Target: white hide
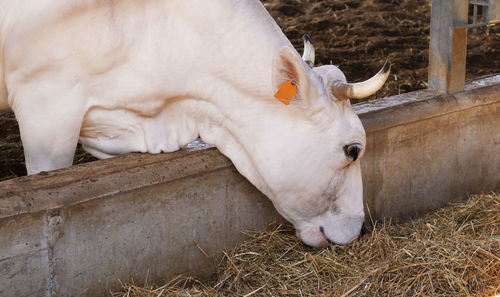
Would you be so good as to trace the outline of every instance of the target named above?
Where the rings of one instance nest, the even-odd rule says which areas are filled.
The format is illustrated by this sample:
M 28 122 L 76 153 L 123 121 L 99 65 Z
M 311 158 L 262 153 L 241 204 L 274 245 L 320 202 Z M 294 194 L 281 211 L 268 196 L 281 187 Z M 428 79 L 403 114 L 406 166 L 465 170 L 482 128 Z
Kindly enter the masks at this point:
M 296 227 L 298 237 L 311 246 L 327 246 L 328 240 L 344 244 L 357 237 L 364 219 L 361 176 L 359 161 L 352 162 L 346 158 L 342 147 L 355 142 L 365 147 L 365 132 L 349 101 L 338 101 L 332 96 L 322 70 L 315 71 L 306 65 L 258 0 L 246 1 L 222 0 L 215 1 L 199 0 L 55 0 L 49 1 L 27 0 L 20 1 L 0 0 L 0 109 L 12 108 L 18 120 L 29 174 L 70 166 L 78 140 L 92 154 L 101 158 L 132 152 L 160 153 L 178 150 L 199 136 L 228 156 L 243 175 L 271 199 L 278 211 Z M 288 107 L 272 97 L 278 87 L 291 76 L 298 81 L 298 95 Z M 342 72 L 333 66 L 327 66 L 334 78 L 345 81 Z

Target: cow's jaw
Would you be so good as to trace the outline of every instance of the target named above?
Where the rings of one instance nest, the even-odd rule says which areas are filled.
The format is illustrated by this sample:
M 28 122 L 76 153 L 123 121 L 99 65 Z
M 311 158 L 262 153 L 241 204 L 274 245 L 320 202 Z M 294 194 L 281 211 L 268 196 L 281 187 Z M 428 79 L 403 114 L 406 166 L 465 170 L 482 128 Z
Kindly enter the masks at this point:
M 275 200 L 275 206 L 279 213 L 294 225 L 297 237 L 309 246 L 318 247 L 324 247 L 331 243 L 343 245 L 348 244 L 359 236 L 365 217 L 363 203 L 363 194 L 360 165 L 359 162 L 351 165 L 344 173 L 341 181 L 332 179 L 332 183 L 336 184 L 330 193 L 324 193 L 324 197 L 312 196 L 296 196 L 289 200 L 279 199 Z M 322 204 L 313 204 L 317 201 Z

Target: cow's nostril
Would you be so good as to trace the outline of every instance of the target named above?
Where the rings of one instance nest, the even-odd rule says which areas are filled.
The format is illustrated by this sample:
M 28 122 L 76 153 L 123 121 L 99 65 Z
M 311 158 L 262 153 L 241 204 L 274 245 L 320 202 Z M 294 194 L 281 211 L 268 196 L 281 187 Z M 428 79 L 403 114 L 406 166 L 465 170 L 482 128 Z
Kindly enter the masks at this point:
M 321 233 L 322 233 L 324 237 L 328 242 L 330 245 L 332 242 L 326 235 L 324 231 L 324 227 L 322 226 L 320 226 L 319 229 Z M 330 249 L 330 247 L 327 248 Z
M 368 233 L 368 230 L 365 224 L 366 223 L 363 223 L 360 231 L 360 235 L 363 236 Z

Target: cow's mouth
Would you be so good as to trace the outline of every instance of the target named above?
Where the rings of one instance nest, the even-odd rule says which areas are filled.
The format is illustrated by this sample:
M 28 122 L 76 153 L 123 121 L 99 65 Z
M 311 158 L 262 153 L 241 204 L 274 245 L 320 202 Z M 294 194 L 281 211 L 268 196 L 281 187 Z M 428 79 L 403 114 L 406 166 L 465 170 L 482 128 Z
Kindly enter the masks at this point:
M 318 228 L 319 229 L 311 230 L 306 230 L 308 231 L 302 230 L 302 231 L 297 229 L 296 236 L 306 245 L 315 248 L 325 248 L 329 246 L 331 242 L 322 231 Z
M 347 245 L 351 243 L 362 236 L 366 233 L 367 233 L 367 230 L 365 226 L 365 222 L 364 224 L 363 222 L 361 230 L 358 236 L 355 236 L 350 240 L 346 242 L 341 244 L 339 243 L 337 243 L 329 239 L 325 233 L 324 228 L 323 226 L 320 226 L 319 229 L 321 233 L 325 239 L 328 243 L 329 244 Z

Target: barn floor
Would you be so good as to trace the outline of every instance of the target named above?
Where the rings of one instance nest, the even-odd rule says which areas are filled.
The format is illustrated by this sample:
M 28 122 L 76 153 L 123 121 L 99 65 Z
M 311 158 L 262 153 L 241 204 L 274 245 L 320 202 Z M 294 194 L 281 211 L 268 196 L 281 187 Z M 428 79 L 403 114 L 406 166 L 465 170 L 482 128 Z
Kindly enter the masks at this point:
M 293 0 L 262 0 L 265 6 L 298 50 L 302 51 L 302 35 L 308 32 L 315 44 L 317 65 L 332 63 L 337 65 L 343 70 L 350 81 L 364 80 L 377 72 L 387 57 L 392 61 L 392 73 L 383 89 L 371 98 L 379 98 L 420 89 L 427 87 L 427 77 L 430 9 L 428 0 L 342 0 L 336 1 L 314 0 L 305 1 Z M 467 75 L 468 79 L 500 72 L 500 26 L 490 27 L 489 36 L 480 29 L 475 33 L 470 30 L 468 34 Z M 2 113 L 0 117 L 0 181 L 25 175 L 24 158 L 16 121 L 12 113 Z M 95 160 L 96 159 L 78 148 L 74 163 L 78 164 Z

